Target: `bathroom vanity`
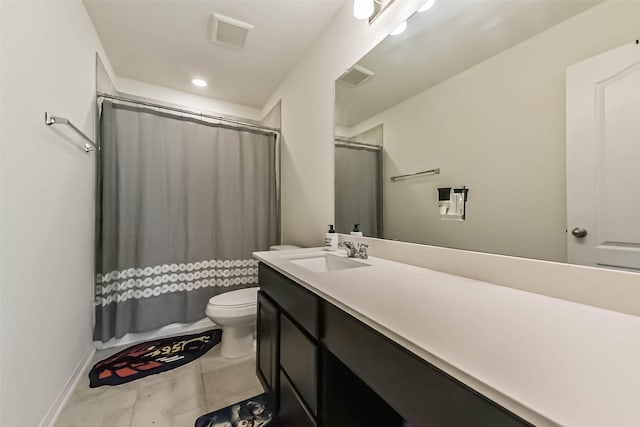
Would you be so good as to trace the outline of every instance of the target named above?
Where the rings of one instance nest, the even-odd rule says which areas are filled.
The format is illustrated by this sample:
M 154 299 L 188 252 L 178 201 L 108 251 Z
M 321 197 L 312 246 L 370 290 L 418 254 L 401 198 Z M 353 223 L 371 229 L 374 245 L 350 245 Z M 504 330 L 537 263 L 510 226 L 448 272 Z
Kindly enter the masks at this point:
M 428 426 L 619 425 L 633 425 L 640 417 L 635 412 L 640 395 L 633 383 L 639 376 L 631 361 L 640 356 L 640 320 L 634 317 L 376 258 L 355 261 L 317 249 L 255 253 L 260 262 L 259 275 L 257 373 L 267 391 L 272 393 L 282 427 Z M 609 327 L 617 327 L 616 336 L 607 338 Z

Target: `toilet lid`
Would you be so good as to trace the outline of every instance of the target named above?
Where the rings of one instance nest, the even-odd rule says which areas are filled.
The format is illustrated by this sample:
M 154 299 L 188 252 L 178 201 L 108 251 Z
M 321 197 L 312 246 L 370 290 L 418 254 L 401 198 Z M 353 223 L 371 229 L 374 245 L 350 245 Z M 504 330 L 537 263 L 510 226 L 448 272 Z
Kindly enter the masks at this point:
M 212 297 L 209 301 L 209 305 L 229 307 L 245 307 L 257 304 L 257 293 L 259 289 L 258 287 L 252 287 L 228 292 Z
M 274 246 L 270 246 L 270 250 L 273 251 L 287 250 L 296 249 L 300 249 L 300 247 L 299 246 L 291 245 L 272 245 Z

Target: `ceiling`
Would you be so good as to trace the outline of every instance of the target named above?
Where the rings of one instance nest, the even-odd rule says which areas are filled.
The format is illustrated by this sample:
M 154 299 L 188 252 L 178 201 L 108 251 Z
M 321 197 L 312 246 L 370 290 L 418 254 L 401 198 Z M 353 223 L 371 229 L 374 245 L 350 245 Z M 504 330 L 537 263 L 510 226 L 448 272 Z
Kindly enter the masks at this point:
M 355 88 L 336 83 L 336 125 L 352 127 L 377 114 L 533 36 L 601 2 L 601 0 L 438 0 L 433 8 L 427 12 L 417 13 L 408 20 L 408 30 L 397 36 L 389 36 L 357 63 L 374 72 L 374 76 Z
M 126 0 L 84 0 L 85 5 L 117 75 L 196 94 L 255 107 L 261 107 L 293 67 L 318 38 L 345 0 Z M 216 44 L 210 41 L 210 15 L 217 13 L 254 25 L 243 49 Z M 195 87 L 190 81 L 197 76 L 209 82 L 206 88 Z

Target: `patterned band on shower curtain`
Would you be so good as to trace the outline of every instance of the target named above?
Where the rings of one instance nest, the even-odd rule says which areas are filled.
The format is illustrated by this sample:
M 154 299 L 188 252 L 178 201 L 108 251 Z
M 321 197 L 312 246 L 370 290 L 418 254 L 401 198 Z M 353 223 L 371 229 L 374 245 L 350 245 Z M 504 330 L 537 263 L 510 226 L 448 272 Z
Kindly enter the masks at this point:
M 276 136 L 271 133 L 217 124 L 143 108 L 104 101 L 102 106 L 101 125 L 101 146 L 98 180 L 96 286 L 94 339 L 104 341 L 133 332 L 149 331 L 175 322 L 191 322 L 204 318 L 207 301 L 214 295 L 238 288 L 257 286 L 257 262 L 252 259 L 252 251 L 265 250 L 279 241 L 278 182 Z

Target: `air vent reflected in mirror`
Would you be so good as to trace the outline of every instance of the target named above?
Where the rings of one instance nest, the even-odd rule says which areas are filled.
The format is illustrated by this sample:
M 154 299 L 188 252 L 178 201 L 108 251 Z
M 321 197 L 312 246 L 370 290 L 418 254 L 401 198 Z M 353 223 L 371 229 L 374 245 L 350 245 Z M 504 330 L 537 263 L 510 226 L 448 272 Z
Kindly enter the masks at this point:
M 376 74 L 372 71 L 367 69 L 359 65 L 355 65 L 348 70 L 336 81 L 350 87 L 356 87 L 361 85 Z

